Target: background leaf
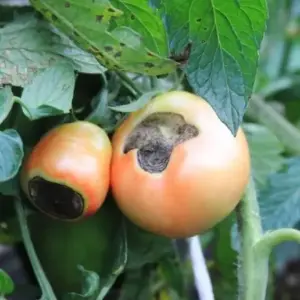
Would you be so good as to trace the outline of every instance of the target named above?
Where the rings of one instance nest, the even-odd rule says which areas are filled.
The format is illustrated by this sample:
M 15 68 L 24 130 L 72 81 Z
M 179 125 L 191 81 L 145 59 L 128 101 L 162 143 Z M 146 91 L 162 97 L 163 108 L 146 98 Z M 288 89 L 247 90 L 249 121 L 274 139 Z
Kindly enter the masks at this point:
M 96 294 L 100 287 L 100 279 L 98 274 L 97 273 L 86 270 L 83 266 L 78 266 L 78 270 L 81 272 L 83 279 L 82 290 L 81 294 L 75 293 L 69 293 L 69 297 L 68 298 L 73 300 L 80 299 L 96 299 Z
M 50 116 L 60 114 L 67 113 L 71 110 L 75 83 L 75 74 L 72 65 L 65 63 L 60 63 L 48 68 L 36 76 L 31 83 L 24 88 L 20 101 L 25 105 L 26 109 L 23 108 L 24 113 L 29 118 L 33 120 L 49 115 Z
M 193 0 L 188 0 L 184 1 L 178 0 L 162 0 L 160 4 L 161 6 L 163 2 L 164 10 L 165 22 L 167 30 L 170 50 L 176 54 L 180 53 L 187 44 L 189 40 L 189 20 L 190 8 L 192 4 Z
M 47 28 L 30 14 L 22 16 L 0 29 L 0 50 L 1 54 L 0 63 L 0 84 L 4 84 L 9 83 L 16 86 L 23 86 L 27 84 L 38 71 L 62 59 L 59 55 L 51 52 L 51 46 L 52 34 Z
M 11 110 L 13 106 L 14 101 L 13 98 L 13 94 L 11 90 L 11 87 L 7 86 L 1 89 L 0 90 L 0 124 L 5 120 Z
M 155 91 L 147 92 L 145 93 L 135 101 L 131 102 L 132 103 L 116 106 L 110 106 L 109 108 L 112 110 L 120 112 L 128 113 L 136 111 L 142 108 L 156 96 L 161 93 L 163 93 L 163 91 L 161 90 L 157 90 Z
M 143 230 L 127 220 L 126 223 L 126 231 L 128 247 L 128 261 L 126 267 L 128 269 L 134 269 L 139 268 L 146 264 L 151 263 L 156 261 L 168 253 L 172 253 L 174 251 L 173 246 L 171 240 L 160 236 L 155 235 L 149 232 Z
M 154 52 L 163 56 L 168 56 L 168 49 L 166 32 L 162 21 L 160 17 L 148 4 L 148 0 L 112 0 L 111 3 L 117 8 L 123 12 L 123 15 L 122 15 L 116 19 L 116 24 L 119 26 L 127 26 L 133 29 L 137 32 L 143 37 L 143 41 L 148 49 Z
M 259 198 L 260 210 L 262 218 L 263 226 L 265 230 L 275 229 L 283 227 L 294 227 L 297 222 L 298 222 L 300 214 L 300 157 L 293 157 L 295 158 L 288 159 L 284 170 L 275 174 L 270 177 L 269 184 L 260 194 Z
M 24 86 L 30 82 L 35 74 L 41 70 L 61 61 L 69 61 L 77 71 L 88 73 L 102 73 L 105 69 L 99 63 L 93 55 L 83 50 L 77 46 L 66 36 L 65 36 L 56 29 L 54 29 L 46 22 L 39 20 L 32 14 L 19 15 L 15 20 L 4 27 L 0 29 L 0 50 L 1 54 L 0 61 L 0 84 L 11 84 L 17 86 Z
M 32 5 L 43 14 L 46 19 L 74 40 L 82 47 L 92 53 L 102 65 L 112 70 L 121 70 L 145 74 L 154 75 L 166 74 L 175 71 L 177 64 L 172 60 L 151 51 L 145 45 L 140 35 L 130 27 L 122 26 L 111 28 L 110 23 L 112 18 L 117 19 L 125 14 L 124 12 L 112 6 L 108 0 L 93 2 L 86 0 L 76 0 L 68 1 L 66 6 L 65 2 L 50 0 L 43 1 L 37 0 L 31 0 Z
M 153 300 L 153 297 L 151 291 L 151 281 L 148 272 L 145 270 L 141 268 L 141 269 L 132 270 L 127 272 L 126 273 L 124 282 L 118 298 L 118 300 Z
M 196 93 L 207 99 L 216 111 L 221 120 L 235 133 L 241 123 L 246 107 L 247 100 L 252 90 L 258 59 L 258 52 L 264 31 L 267 17 L 267 9 L 265 1 L 257 0 L 250 2 L 246 0 L 236 1 L 189 0 L 182 5 L 182 1 L 163 0 L 167 21 L 171 47 L 176 50 L 182 50 L 184 40 L 185 45 L 189 39 L 192 43 L 192 48 L 189 60 L 185 70 L 190 84 Z
M 277 138 L 270 130 L 263 126 L 257 124 L 251 123 L 246 123 L 242 126 L 246 135 L 249 146 L 251 158 L 251 164 L 253 175 L 257 188 L 261 189 L 266 185 L 268 176 L 272 173 L 276 172 L 280 169 L 284 162 L 284 158 L 281 156 L 284 150 L 284 148 Z
M 1 182 L 0 183 L 0 194 L 7 196 L 19 196 L 19 176 L 16 176 L 7 181 Z
M 56 53 L 62 56 L 71 63 L 76 71 L 84 73 L 96 74 L 100 74 L 106 72 L 106 68 L 101 65 L 92 54 L 80 48 L 66 35 L 61 32 L 55 27 L 51 27 L 51 31 L 55 34 L 52 39 L 52 50 Z
M 13 129 L 7 129 L 7 130 L 0 132 L 0 183 L 8 180 L 14 177 L 18 172 L 22 162 L 24 154 L 23 147 L 23 143 L 17 131 Z
M 14 284 L 12 280 L 8 274 L 1 269 L 0 270 L 0 295 L 7 295 L 12 293 L 14 289 Z

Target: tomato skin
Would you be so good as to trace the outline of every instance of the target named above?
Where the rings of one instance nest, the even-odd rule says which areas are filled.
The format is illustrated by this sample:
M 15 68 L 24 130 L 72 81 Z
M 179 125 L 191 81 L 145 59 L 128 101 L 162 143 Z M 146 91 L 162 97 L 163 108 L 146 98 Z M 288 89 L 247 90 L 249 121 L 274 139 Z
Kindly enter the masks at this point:
M 133 222 L 144 229 L 157 234 L 172 238 L 189 237 L 203 232 L 209 229 L 228 215 L 235 207 L 240 200 L 248 182 L 250 173 L 250 159 L 247 141 L 241 127 L 235 138 L 226 125 L 222 123 L 210 105 L 200 97 L 183 91 L 174 91 L 158 96 L 142 109 L 131 114 L 121 125 L 115 133 L 112 140 L 113 150 L 111 176 L 111 185 L 113 194 L 118 205 L 122 212 Z M 199 135 L 174 147 L 167 168 L 159 173 L 150 173 L 142 169 L 137 160 L 137 148 L 124 154 L 123 150 L 126 138 L 138 124 L 148 116 L 158 112 L 168 112 L 179 113 L 185 118 L 186 122 L 195 126 L 199 129 Z
M 38 209 L 54 218 L 60 218 L 48 213 L 35 204 L 31 198 L 29 192 L 28 184 L 30 180 L 38 176 L 52 183 L 57 183 L 72 188 L 72 190 L 80 194 L 84 201 L 82 215 L 75 219 L 80 219 L 94 214 L 100 208 L 106 197 L 109 188 L 110 168 L 112 149 L 110 141 L 104 130 L 94 124 L 84 121 L 78 121 L 76 122 L 64 124 L 51 130 L 44 136 L 40 140 L 26 159 L 21 172 L 21 186 L 28 198 Z

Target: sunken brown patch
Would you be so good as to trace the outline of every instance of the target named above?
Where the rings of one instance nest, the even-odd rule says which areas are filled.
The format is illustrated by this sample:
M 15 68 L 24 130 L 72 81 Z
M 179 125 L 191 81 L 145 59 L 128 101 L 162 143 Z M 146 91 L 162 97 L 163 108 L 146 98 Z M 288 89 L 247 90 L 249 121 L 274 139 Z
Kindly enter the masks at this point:
M 193 125 L 187 123 L 182 115 L 174 113 L 162 112 L 158 113 L 153 113 L 140 123 L 131 133 L 128 137 L 125 144 L 124 151 L 125 154 L 134 149 L 138 149 L 137 156 L 138 162 L 142 169 L 150 173 L 159 173 L 165 170 L 169 162 L 172 151 L 175 146 L 199 135 L 199 129 Z

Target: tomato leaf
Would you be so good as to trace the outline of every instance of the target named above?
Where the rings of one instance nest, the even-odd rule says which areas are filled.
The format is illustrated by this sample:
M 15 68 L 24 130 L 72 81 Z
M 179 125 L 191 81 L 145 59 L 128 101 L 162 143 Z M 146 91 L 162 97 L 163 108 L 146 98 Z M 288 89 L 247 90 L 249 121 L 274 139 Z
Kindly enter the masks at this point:
M 185 1 L 175 0 L 162 0 L 165 9 L 167 28 L 170 39 L 171 48 L 176 52 L 181 52 L 189 40 L 193 45 L 188 63 L 185 68 L 188 80 L 195 92 L 205 98 L 213 107 L 220 118 L 231 130 L 235 134 L 242 121 L 248 99 L 253 87 L 258 58 L 258 52 L 266 25 L 267 13 L 267 7 L 265 1 L 258 0 L 250 1 L 223 1 L 219 0 L 215 1 L 209 0 L 202 1 L 192 0 Z
M 127 113 L 133 112 L 138 110 L 144 107 L 147 103 L 151 101 L 152 98 L 163 92 L 162 90 L 155 90 L 157 91 L 147 92 L 145 93 L 135 101 L 131 102 L 132 103 L 117 106 L 111 107 L 113 106 L 109 106 L 110 109 L 115 111 Z
M 0 29 L 0 50 L 1 54 L 0 63 L 0 84 L 11 84 L 17 86 L 26 86 L 38 72 L 43 69 L 49 67 L 58 62 L 69 61 L 77 71 L 88 73 L 102 73 L 104 69 L 95 58 L 93 55 L 81 49 L 65 36 L 58 31 L 50 27 L 48 23 L 37 19 L 33 14 L 28 14 L 24 15 L 20 15 L 12 22 Z
M 10 277 L 6 272 L 1 269 L 0 270 L 0 295 L 7 295 L 12 293 L 14 289 L 14 283 Z
M 12 22 L 0 29 L 0 38 L 1 42 L 0 47 L 1 56 L 0 61 L 0 83 L 3 84 L 8 84 L 7 83 L 18 86 L 23 86 L 29 82 L 36 73 L 38 71 L 53 64 L 53 62 L 57 61 L 61 58 L 50 50 L 50 45 L 52 36 L 48 29 L 30 15 L 19 16 L 14 22 Z
M 122 70 L 139 73 L 153 75 L 165 74 L 175 71 L 177 65 L 173 60 L 163 57 L 147 48 L 142 40 L 142 37 L 134 30 L 126 26 L 121 26 L 113 28 L 110 23 L 112 18 L 117 19 L 127 13 L 112 6 L 108 0 L 95 1 L 93 2 L 86 0 L 74 0 L 65 2 L 61 1 L 48 0 L 44 1 L 36 0 L 31 0 L 32 6 L 43 14 L 46 19 L 74 40 L 82 47 L 92 53 L 102 65 L 112 70 Z
M 137 268 L 139 269 L 131 270 L 126 272 L 126 276 L 119 296 L 114 298 L 120 300 L 152 300 L 153 296 L 151 292 L 151 282 L 150 277 L 148 272 L 142 268 Z
M 248 123 L 244 124 L 243 128 L 246 135 L 249 146 L 251 158 L 251 164 L 254 178 L 257 188 L 261 189 L 266 185 L 267 181 L 269 175 L 279 170 L 284 163 L 284 159 L 281 155 L 284 150 L 283 146 L 279 141 L 275 135 L 265 127 L 257 124 L 252 124 Z
M 117 8 L 122 11 L 123 11 L 123 15 L 119 16 L 116 20 L 116 24 L 119 26 L 127 26 L 133 29 L 137 32 L 142 36 L 146 47 L 155 52 L 163 56 L 168 56 L 168 49 L 166 32 L 162 21 L 160 16 L 149 6 L 147 0 L 123 0 L 119 1 L 113 0 L 110 2 Z
M 237 262 L 237 252 L 232 249 L 231 243 L 231 239 L 230 230 L 232 226 L 235 221 L 235 214 L 231 214 L 215 226 L 214 230 L 213 247 L 212 246 L 214 260 L 218 270 L 223 279 L 233 282 L 233 287 L 236 287 L 237 284 L 235 270 L 235 266 Z
M 38 119 L 47 116 L 68 113 L 71 109 L 74 90 L 75 82 L 75 76 L 73 66 L 67 63 L 59 63 L 48 68 L 36 76 L 34 78 L 31 84 L 24 87 L 20 102 L 24 105 L 23 110 L 25 115 L 32 120 Z
M 299 220 L 300 210 L 300 157 L 295 157 L 288 160 L 283 170 L 270 176 L 269 185 L 260 193 L 259 198 L 260 210 L 264 229 L 267 230 L 288 227 L 294 227 Z
M 134 269 L 139 268 L 148 263 L 151 263 L 157 261 L 165 255 L 173 252 L 174 251 L 171 240 L 160 236 L 155 235 L 151 233 L 147 232 L 136 226 L 128 220 L 126 222 L 126 226 L 128 250 L 128 261 L 126 267 L 128 269 Z
M 12 108 L 14 103 L 12 89 L 11 91 L 11 87 L 7 86 L 1 89 L 0 90 L 0 124 L 4 121 L 10 112 Z
M 20 177 L 16 176 L 7 181 L 1 182 L 0 183 L 0 194 L 7 196 L 19 196 L 19 178 Z
M 23 147 L 23 143 L 17 131 L 13 129 L 7 129 L 7 130 L 0 132 L 0 183 L 7 181 L 13 178 L 18 172 L 22 162 L 24 154 Z
M 52 39 L 52 51 L 62 56 L 71 63 L 76 71 L 84 73 L 101 74 L 105 72 L 106 68 L 101 65 L 92 54 L 80 48 L 66 35 L 61 32 L 55 27 L 51 27 L 51 31 L 55 34 Z
M 83 266 L 79 265 L 78 268 L 82 275 L 83 279 L 82 290 L 81 294 L 75 293 L 69 293 L 69 298 L 73 300 L 88 299 L 95 299 L 95 294 L 99 288 L 100 284 L 100 279 L 98 274 L 97 273 L 86 270 Z
M 168 286 L 171 290 L 173 294 L 175 294 L 174 298 L 177 299 L 185 299 L 187 298 L 186 291 L 186 283 L 183 265 L 181 263 L 179 257 L 175 251 L 174 250 L 173 255 L 169 254 L 162 258 L 159 262 L 159 270 L 161 274 L 162 279 L 166 282 Z

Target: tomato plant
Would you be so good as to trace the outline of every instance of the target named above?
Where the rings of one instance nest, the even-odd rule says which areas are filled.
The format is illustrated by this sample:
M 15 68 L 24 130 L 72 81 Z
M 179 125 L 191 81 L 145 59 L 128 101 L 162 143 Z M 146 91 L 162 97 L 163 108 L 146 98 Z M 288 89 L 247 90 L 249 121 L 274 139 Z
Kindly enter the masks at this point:
M 180 91 L 172 91 L 158 96 L 142 109 L 131 114 L 120 126 L 116 131 L 113 137 L 112 177 L 111 181 L 113 194 L 122 212 L 138 225 L 157 234 L 175 238 L 192 236 L 204 232 L 226 217 L 235 207 L 241 198 L 249 181 L 250 161 L 247 141 L 241 128 L 235 137 L 219 118 L 209 104 L 204 100 L 192 94 Z
M 300 167 L 299 98 L 299 0 L 214 1 L 146 0 L 0 0 L 0 298 L 58 300 L 200 300 L 282 300 L 299 298 L 297 279 L 300 262 L 299 205 Z

